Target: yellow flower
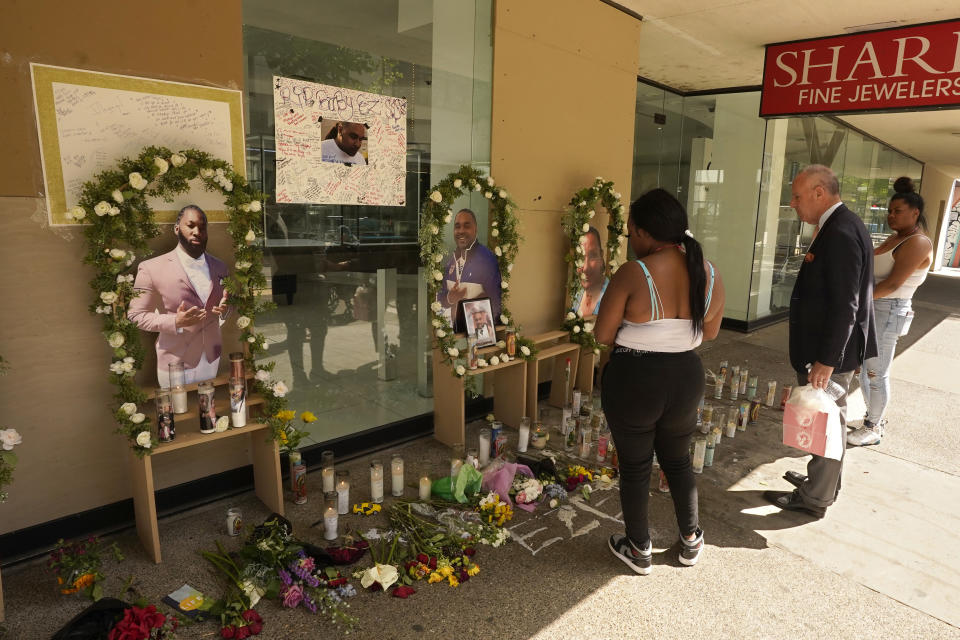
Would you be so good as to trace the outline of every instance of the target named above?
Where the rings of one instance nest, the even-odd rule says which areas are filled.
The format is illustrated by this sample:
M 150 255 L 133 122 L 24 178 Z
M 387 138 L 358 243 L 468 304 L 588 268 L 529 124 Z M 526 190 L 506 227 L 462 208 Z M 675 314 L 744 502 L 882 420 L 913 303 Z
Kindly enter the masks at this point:
M 280 411 L 276 414 L 276 418 L 277 418 L 283 421 L 289 421 L 295 418 L 296 414 L 295 410 L 284 410 Z
M 480 571 L 480 569 L 478 565 L 474 564 L 469 568 L 467 570 L 467 574 L 472 577 L 472 576 L 476 576 Z
M 309 411 L 305 411 L 300 414 L 301 420 L 305 423 L 311 423 L 316 421 L 317 417 L 313 413 Z
M 443 580 L 443 578 L 438 572 L 435 572 L 431 573 L 428 579 L 428 583 L 430 583 L 430 584 L 439 582 Z
M 281 443 L 286 444 L 288 441 L 288 439 L 285 431 L 281 431 L 279 435 L 279 436 Z
M 452 576 L 453 572 L 453 568 L 448 565 L 438 569 L 438 573 L 444 578 Z
M 458 587 L 460 583 L 456 576 L 452 575 L 451 574 L 448 578 L 449 586 L 452 587 Z

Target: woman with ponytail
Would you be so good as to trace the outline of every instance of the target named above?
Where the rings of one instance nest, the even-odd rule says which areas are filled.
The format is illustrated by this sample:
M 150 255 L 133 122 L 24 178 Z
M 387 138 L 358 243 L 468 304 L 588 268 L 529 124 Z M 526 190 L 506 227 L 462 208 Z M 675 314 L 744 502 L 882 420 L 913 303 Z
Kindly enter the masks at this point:
M 923 214 L 924 204 L 922 197 L 915 191 L 912 179 L 903 176 L 894 182 L 895 193 L 889 202 L 887 222 L 893 233 L 874 250 L 874 308 L 879 354 L 865 360 L 860 372 L 860 384 L 867 410 L 862 426 L 847 435 L 848 444 L 855 446 L 880 444 L 887 421 L 884 416 L 890 393 L 889 373 L 899 337 L 907 334 L 913 315 L 911 299 L 917 288 L 924 282 L 933 259 L 933 244 L 924 232 L 927 225 Z
M 716 338 L 720 327 L 725 296 L 720 274 L 703 258 L 702 247 L 689 230 L 685 208 L 666 191 L 655 188 L 632 203 L 627 226 L 631 248 L 640 259 L 623 265 L 611 280 L 602 300 L 594 334 L 598 341 L 611 347 L 611 357 L 603 372 L 602 403 L 619 456 L 621 499 L 626 535 L 613 534 L 607 543 L 612 553 L 640 575 L 650 573 L 652 560 L 652 545 L 648 530 L 648 493 L 654 450 L 669 483 L 680 532 L 680 562 L 688 566 L 697 563 L 703 544 L 703 531 L 699 528 L 697 494 L 689 453 L 690 439 L 696 427 L 697 408 L 704 392 L 704 368 L 694 349 L 704 340 Z

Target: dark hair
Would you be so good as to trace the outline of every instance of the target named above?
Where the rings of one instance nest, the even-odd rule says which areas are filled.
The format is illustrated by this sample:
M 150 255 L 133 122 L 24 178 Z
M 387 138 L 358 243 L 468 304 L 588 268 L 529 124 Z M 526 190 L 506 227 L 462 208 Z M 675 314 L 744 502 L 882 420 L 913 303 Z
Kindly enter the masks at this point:
M 176 220 L 176 224 L 178 224 L 183 216 L 187 211 L 193 210 L 199 213 L 203 218 L 206 223 L 207 217 L 204 211 L 198 206 L 193 204 L 190 204 L 183 207 L 178 213 Z
M 903 175 L 894 182 L 893 187 L 895 194 L 891 197 L 890 202 L 891 207 L 895 200 L 901 200 L 910 207 L 919 210 L 917 222 L 926 232 L 927 228 L 927 222 L 924 213 L 924 203 L 923 199 L 915 190 L 915 186 L 911 178 Z
M 468 208 L 463 208 L 458 211 L 457 214 L 458 215 L 465 212 L 471 216 L 475 225 L 478 225 L 476 214 L 470 209 Z
M 631 204 L 629 216 L 635 227 L 643 229 L 655 240 L 680 244 L 685 248 L 687 268 L 690 280 L 689 297 L 692 325 L 695 334 L 701 334 L 706 311 L 705 304 L 706 271 L 704 267 L 704 259 L 701 245 L 691 236 L 686 233 L 688 229 L 688 217 L 683 205 L 667 191 L 658 188 L 650 191 L 640 197 Z

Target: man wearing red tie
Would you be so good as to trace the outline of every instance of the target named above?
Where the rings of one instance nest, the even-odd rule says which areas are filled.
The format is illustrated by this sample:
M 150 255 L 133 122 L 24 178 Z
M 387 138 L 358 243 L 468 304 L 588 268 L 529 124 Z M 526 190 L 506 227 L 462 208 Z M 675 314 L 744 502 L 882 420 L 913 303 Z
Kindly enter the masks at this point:
M 180 210 L 173 230 L 179 242 L 173 251 L 140 263 L 134 286 L 139 293 L 129 304 L 128 318 L 142 330 L 159 333 L 156 344 L 159 386 L 169 386 L 169 363 L 183 362 L 187 384 L 216 377 L 222 348 L 221 327 L 228 310 L 223 280 L 230 274 L 223 262 L 205 252 L 208 236 L 206 215 L 197 205 L 189 205 Z

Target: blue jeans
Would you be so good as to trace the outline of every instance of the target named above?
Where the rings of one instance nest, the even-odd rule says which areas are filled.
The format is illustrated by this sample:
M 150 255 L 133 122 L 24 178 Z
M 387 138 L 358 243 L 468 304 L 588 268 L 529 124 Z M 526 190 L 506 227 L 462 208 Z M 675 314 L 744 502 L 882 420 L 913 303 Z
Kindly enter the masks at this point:
M 890 385 L 889 374 L 899 337 L 906 334 L 912 315 L 911 299 L 880 298 L 873 301 L 879 353 L 876 357 L 865 359 L 860 374 L 860 384 L 867 410 L 865 419 L 874 424 L 879 424 L 883 418 L 890 394 Z

